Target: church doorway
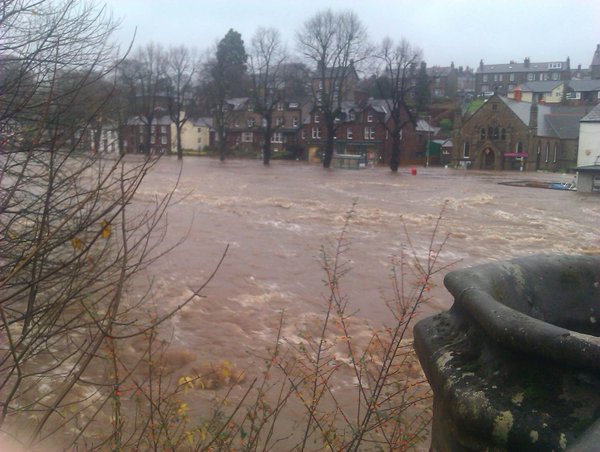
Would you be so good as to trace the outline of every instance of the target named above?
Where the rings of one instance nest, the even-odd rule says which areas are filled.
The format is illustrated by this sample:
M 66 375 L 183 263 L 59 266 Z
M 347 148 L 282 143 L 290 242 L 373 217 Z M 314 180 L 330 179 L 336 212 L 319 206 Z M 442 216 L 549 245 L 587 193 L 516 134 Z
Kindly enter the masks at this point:
M 494 169 L 495 158 L 495 154 L 493 150 L 491 148 L 487 148 L 483 151 L 482 155 L 481 164 L 481 169 Z

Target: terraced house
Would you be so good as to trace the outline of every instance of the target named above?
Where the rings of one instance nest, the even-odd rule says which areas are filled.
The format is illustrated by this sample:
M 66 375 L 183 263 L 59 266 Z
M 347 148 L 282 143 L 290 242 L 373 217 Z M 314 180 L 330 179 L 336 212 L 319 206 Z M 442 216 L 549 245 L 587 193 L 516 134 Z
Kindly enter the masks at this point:
M 388 102 L 383 99 L 367 99 L 357 91 L 354 101 L 345 101 L 340 104 L 341 110 L 337 123 L 334 139 L 335 155 L 358 156 L 363 157 L 364 161 L 373 164 L 389 164 L 391 149 L 391 140 L 386 125 L 390 120 L 390 114 Z M 321 113 L 317 109 L 307 116 L 300 133 L 298 143 L 305 151 L 309 161 L 315 163 L 320 161 L 320 156 L 325 140 L 326 129 L 322 125 Z M 405 107 L 400 115 L 404 118 L 404 125 L 401 136 L 401 151 L 400 160 L 402 165 L 413 164 L 422 164 L 424 160 L 422 146 L 419 142 L 416 131 L 417 123 Z
M 530 61 L 530 58 L 525 58 L 522 64 L 512 61 L 507 64 L 484 64 L 482 59 L 475 75 L 475 90 L 476 94 L 490 95 L 496 93 L 505 96 L 517 86 L 528 82 L 569 80 L 571 76 L 570 73 L 570 61 L 568 57 L 565 61 L 556 61 L 535 63 Z

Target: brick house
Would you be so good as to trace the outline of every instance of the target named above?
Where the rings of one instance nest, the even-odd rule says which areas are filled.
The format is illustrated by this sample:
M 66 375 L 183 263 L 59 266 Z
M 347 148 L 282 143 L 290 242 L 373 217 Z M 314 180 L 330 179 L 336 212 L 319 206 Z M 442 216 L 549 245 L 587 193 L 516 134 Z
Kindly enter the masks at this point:
M 568 57 L 566 61 L 543 62 L 539 63 L 531 62 L 529 58 L 525 58 L 523 63 L 517 63 L 513 61 L 507 64 L 497 64 L 485 65 L 482 59 L 475 75 L 475 91 L 477 95 L 489 93 L 496 93 L 505 96 L 518 85 L 528 82 L 543 81 L 566 81 L 570 79 L 570 61 Z
M 456 117 L 451 164 L 460 167 L 496 170 L 520 170 L 533 171 L 537 170 L 564 171 L 576 166 L 577 156 L 577 142 L 579 131 L 579 120 L 592 108 L 588 107 L 570 107 L 559 105 L 545 105 L 534 103 L 521 102 L 495 94 L 468 118 Z
M 151 125 L 150 146 L 150 154 L 163 154 L 168 152 L 172 148 L 171 144 L 174 139 L 171 135 L 171 118 L 167 115 L 162 115 L 154 118 Z M 125 125 L 121 126 L 121 131 L 125 152 L 130 153 L 136 153 L 143 152 L 146 135 L 146 123 L 139 117 L 134 117 L 129 119 Z
M 228 116 L 228 126 L 226 132 L 227 145 L 231 149 L 251 153 L 261 153 L 264 140 L 264 126 L 262 116 L 254 111 L 254 107 L 251 98 L 236 98 L 228 100 L 229 109 Z M 273 153 L 285 151 L 295 152 L 296 140 L 296 135 L 302 124 L 302 110 L 300 102 L 290 101 L 284 101 L 277 104 L 272 115 L 272 125 L 273 131 L 271 139 Z
M 392 143 L 385 125 L 391 122 L 388 104 L 385 100 L 377 99 L 365 99 L 356 94 L 356 101 L 346 101 L 341 103 L 342 113 L 337 125 L 334 140 L 335 154 L 361 156 L 373 164 L 388 164 L 390 159 Z M 299 136 L 298 143 L 311 163 L 321 162 L 321 154 L 326 138 L 326 129 L 323 125 L 321 112 L 315 107 L 306 117 Z M 423 163 L 416 132 L 416 123 L 412 119 L 408 110 L 404 109 L 400 115 L 406 123 L 402 129 L 400 159 L 402 165 Z

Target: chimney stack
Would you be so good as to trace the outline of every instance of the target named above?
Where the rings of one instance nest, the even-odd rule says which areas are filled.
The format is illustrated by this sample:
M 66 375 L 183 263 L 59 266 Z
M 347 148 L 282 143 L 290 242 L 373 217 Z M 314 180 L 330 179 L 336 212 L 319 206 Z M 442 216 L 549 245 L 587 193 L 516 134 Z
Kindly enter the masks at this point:
M 530 66 L 530 58 L 528 57 L 527 56 L 524 60 L 524 66 L 525 68 L 529 68 Z

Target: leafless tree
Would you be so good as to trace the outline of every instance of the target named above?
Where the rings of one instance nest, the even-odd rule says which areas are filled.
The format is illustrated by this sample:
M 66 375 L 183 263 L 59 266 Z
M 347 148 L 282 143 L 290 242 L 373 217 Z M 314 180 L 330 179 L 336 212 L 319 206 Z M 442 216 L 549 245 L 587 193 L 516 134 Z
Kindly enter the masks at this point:
M 367 31 L 356 14 L 351 11 L 336 13 L 329 9 L 320 12 L 304 23 L 297 35 L 298 48 L 303 57 L 316 69 L 312 85 L 314 109 L 322 115 L 325 128 L 325 144 L 323 165 L 326 169 L 330 166 L 333 154 L 334 138 L 337 125 L 341 116 L 341 102 L 351 96 L 352 84 L 352 78 L 355 74 L 355 66 L 368 57 L 370 47 L 367 42 Z
M 107 345 L 146 331 L 162 319 L 143 324 L 128 316 L 144 299 L 128 300 L 126 294 L 127 281 L 157 256 L 163 215 L 170 198 L 169 192 L 149 207 L 133 203 L 135 194 L 156 159 L 128 160 L 119 154 L 111 158 L 80 151 L 80 145 L 93 122 L 110 100 L 110 90 L 103 91 L 116 68 L 114 49 L 109 40 L 115 25 L 108 11 L 89 2 L 77 0 L 0 0 L 0 54 L 2 58 L 0 102 L 0 275 L 0 446 L 3 450 L 74 449 L 100 446 L 112 442 L 111 433 L 93 439 L 85 435 L 103 410 L 107 420 L 119 381 L 109 377 L 110 357 Z M 88 103 L 95 88 L 107 97 Z
M 175 126 L 176 134 L 177 156 L 178 160 L 182 160 L 183 156 L 183 151 L 181 141 L 181 132 L 184 125 L 188 120 L 190 113 L 189 107 L 194 86 L 194 82 L 198 71 L 198 62 L 195 50 L 186 47 L 184 45 L 169 48 L 166 56 L 167 98 L 169 115 Z
M 411 45 L 405 38 L 396 44 L 391 38 L 385 38 L 382 42 L 379 49 L 374 56 L 379 63 L 379 76 L 376 83 L 379 93 L 383 98 L 389 112 L 389 120 L 382 122 L 391 137 L 392 143 L 390 166 L 391 172 L 397 172 L 400 161 L 401 134 L 405 125 L 414 120 L 408 109 L 406 100 L 414 85 L 414 69 L 421 58 L 422 53 L 420 49 Z M 385 80 L 385 84 L 381 82 Z
M 160 45 L 151 42 L 137 49 L 134 54 L 120 65 L 121 80 L 127 88 L 131 115 L 138 119 L 143 123 L 145 131 L 142 151 L 149 156 L 152 152 L 151 141 L 153 124 L 160 113 L 159 106 L 166 110 L 166 102 L 159 102 L 166 99 L 165 51 Z
M 280 126 L 273 124 L 273 115 L 278 103 L 283 102 L 285 97 L 285 65 L 287 55 L 278 30 L 271 28 L 264 28 L 260 27 L 256 32 L 251 41 L 251 50 L 249 60 L 250 77 L 252 82 L 252 99 L 254 111 L 261 116 L 264 142 L 263 147 L 263 164 L 268 166 L 271 156 L 271 139 L 274 133 Z

